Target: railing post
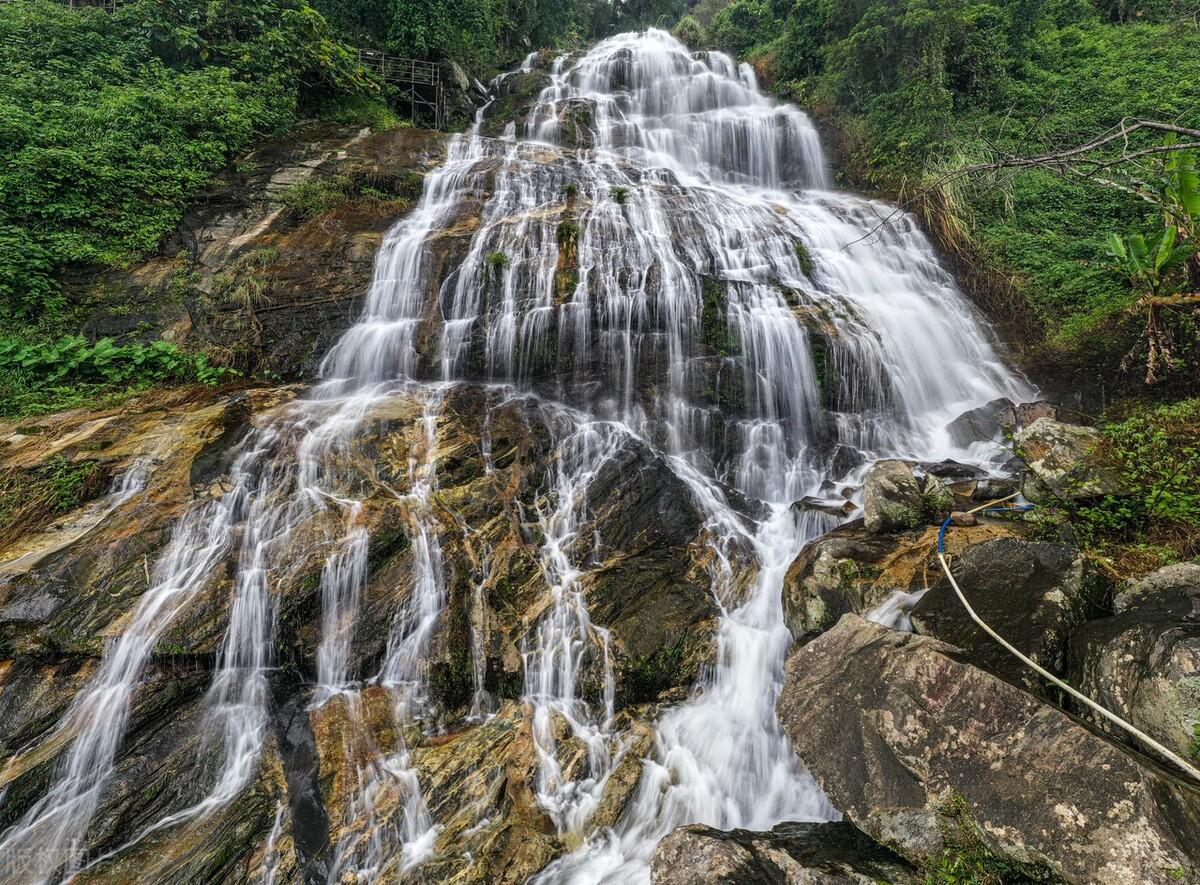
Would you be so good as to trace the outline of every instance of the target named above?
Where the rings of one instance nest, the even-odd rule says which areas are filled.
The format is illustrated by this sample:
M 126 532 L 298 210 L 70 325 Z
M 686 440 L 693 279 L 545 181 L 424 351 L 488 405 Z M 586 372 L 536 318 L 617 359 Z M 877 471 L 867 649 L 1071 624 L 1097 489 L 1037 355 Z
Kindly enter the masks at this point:
M 416 59 L 393 56 L 374 50 L 358 47 L 357 52 L 359 63 L 366 68 L 376 72 L 385 83 L 397 83 L 409 89 L 410 123 L 417 124 L 417 107 L 432 108 L 435 128 L 442 129 L 446 123 L 445 95 L 440 68 L 436 63 Z M 418 88 L 432 89 L 432 100 L 425 92 L 418 94 Z M 122 2 L 122 0 L 103 0 L 103 2 Z M 86 0 L 66 0 L 73 3 Z

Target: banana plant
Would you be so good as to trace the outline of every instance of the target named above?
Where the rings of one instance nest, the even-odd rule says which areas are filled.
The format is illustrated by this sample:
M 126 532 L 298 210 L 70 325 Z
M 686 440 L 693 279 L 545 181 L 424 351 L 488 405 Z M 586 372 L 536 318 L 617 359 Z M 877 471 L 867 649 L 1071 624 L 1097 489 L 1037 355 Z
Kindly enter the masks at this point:
M 1111 232 L 1107 239 L 1108 254 L 1113 268 L 1128 278 L 1135 292 L 1141 294 L 1133 309 L 1145 309 L 1146 324 L 1138 341 L 1122 360 L 1122 369 L 1127 368 L 1145 354 L 1145 384 L 1153 384 L 1182 364 L 1177 356 L 1178 349 L 1170 324 L 1160 317 L 1161 308 L 1189 306 L 1200 299 L 1200 294 L 1185 292 L 1184 287 L 1191 282 L 1189 273 L 1179 273 L 1180 269 L 1187 267 L 1197 249 L 1192 241 L 1178 242 L 1180 230 L 1168 215 L 1159 231 L 1148 236 L 1136 231 L 1123 237 Z
M 1177 244 L 1178 232 L 1176 226 L 1164 225 L 1157 233 L 1147 236 L 1135 230 L 1124 237 L 1110 232 L 1107 241 L 1107 253 L 1115 270 L 1128 278 L 1135 290 L 1153 296 L 1160 296 L 1170 289 L 1174 272 L 1185 266 L 1195 251 L 1195 246 L 1190 243 Z
M 1180 235 L 1186 242 L 1200 243 L 1200 165 L 1193 150 L 1178 150 L 1168 154 L 1163 164 L 1163 198 L 1169 223 L 1176 227 Z M 1200 292 L 1200 255 L 1195 250 L 1186 262 L 1187 287 L 1194 292 Z M 1168 144 L 1175 144 L 1176 140 L 1173 136 L 1167 140 Z

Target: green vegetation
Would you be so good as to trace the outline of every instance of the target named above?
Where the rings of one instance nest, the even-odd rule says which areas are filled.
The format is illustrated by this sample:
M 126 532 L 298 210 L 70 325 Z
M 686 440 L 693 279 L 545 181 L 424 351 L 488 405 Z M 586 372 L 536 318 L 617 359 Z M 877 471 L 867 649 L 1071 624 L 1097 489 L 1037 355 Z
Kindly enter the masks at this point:
M 184 353 L 171 343 L 161 341 L 120 345 L 107 338 L 91 343 L 81 336 L 67 336 L 49 343 L 32 343 L 8 337 L 0 338 L 0 416 L 30 415 L 70 407 L 103 395 L 143 389 L 151 384 L 189 382 L 215 383 L 229 374 L 229 370 L 211 365 L 205 356 Z
M 503 251 L 494 251 L 487 254 L 485 260 L 492 270 L 498 273 L 502 271 L 509 266 L 510 262 L 508 257 Z
M 641 656 L 628 662 L 622 672 L 623 695 L 626 703 L 631 704 L 654 702 L 665 691 L 681 682 L 680 672 L 685 662 L 684 640 L 681 638 L 650 656 Z
M 702 277 L 701 282 L 701 336 L 707 348 L 721 358 L 739 353 L 740 341 L 737 332 L 728 324 L 726 289 L 721 282 L 711 277 Z
M 964 166 L 1076 147 L 1103 133 L 1127 116 L 1200 127 L 1200 32 L 1177 4 L 1164 0 L 1119 4 L 1101 0 L 1022 0 L 1018 2 L 891 0 L 734 0 L 713 17 L 705 41 L 751 59 L 764 82 L 834 124 L 833 146 L 848 184 L 897 198 L 923 217 L 942 247 L 955 255 L 969 285 L 1023 341 L 1034 360 L 1109 382 L 1120 374 L 1121 360 L 1142 338 L 1144 313 L 1134 308 L 1140 294 L 1108 259 L 1109 233 L 1123 234 L 1133 225 L 1150 237 L 1159 226 L 1159 211 L 1142 198 L 1095 182 L 1107 169 L 1083 176 L 1044 164 L 966 176 L 945 174 Z M 1137 386 L 1144 378 L 1132 361 L 1126 361 L 1123 383 Z M 1185 338 L 1195 330 L 1173 315 L 1171 335 Z M 1195 372 L 1175 374 L 1176 389 L 1195 383 Z M 1163 169 L 1149 160 L 1136 165 L 1154 175 Z M 1150 145 L 1147 132 L 1131 140 L 1135 149 Z
M 806 277 L 811 277 L 814 269 L 814 262 L 811 253 L 805 244 L 801 241 L 797 240 L 795 243 L 795 254 L 801 270 Z
M 261 134 L 278 131 L 291 123 L 302 100 L 340 91 L 363 93 L 371 90 L 348 49 L 336 42 L 324 20 L 303 0 L 239 0 L 218 4 L 141 0 L 109 14 L 96 9 L 71 9 L 49 0 L 21 0 L 0 5 L 0 253 L 0 318 L 9 324 L 56 323 L 64 306 L 57 274 L 64 267 L 83 264 L 122 265 L 150 253 L 178 221 L 189 198 L 234 155 Z
M 564 221 L 557 227 L 556 236 L 558 247 L 558 260 L 555 275 L 555 295 L 556 303 L 564 303 L 572 297 L 578 282 L 578 239 L 580 232 L 579 226 L 571 221 Z
M 1035 883 L 1053 883 L 1062 881 L 1049 870 L 1029 864 L 1022 864 L 996 854 L 984 844 L 971 817 L 965 800 L 956 794 L 942 810 L 941 818 L 945 844 L 943 849 L 926 860 L 920 869 L 925 885 L 1025 885 Z
M 107 479 L 103 471 L 95 461 L 71 462 L 61 456 L 56 456 L 40 467 L 30 470 L 9 469 L 0 473 L 0 543 L 46 523 L 54 517 L 70 511 L 103 493 Z
M 616 4 L 607 0 L 314 0 L 316 6 L 355 43 L 411 57 L 434 60 L 450 59 L 477 76 L 485 76 L 514 63 L 532 49 L 576 45 L 585 40 L 651 24 L 667 25 L 677 19 L 687 4 L 682 0 L 627 0 Z
M 362 173 L 348 173 L 333 176 L 313 175 L 287 188 L 281 195 L 283 202 L 302 219 L 313 218 L 339 208 L 372 203 L 395 203 L 390 208 L 398 215 L 419 197 L 422 184 L 421 176 L 415 172 L 405 176 L 385 176 Z
M 1077 533 L 1101 556 L 1111 562 L 1119 576 L 1142 573 L 1167 563 L 1200 556 L 1200 399 L 1192 398 L 1172 404 L 1152 407 L 1136 404 L 1130 414 L 1102 425 L 1104 444 L 1100 455 L 1113 464 L 1129 494 L 1108 496 L 1096 501 L 1069 507 L 1069 515 Z
M 629 194 L 629 190 L 627 187 L 619 186 L 613 186 L 610 191 L 610 198 L 619 205 L 623 205 L 627 202 Z

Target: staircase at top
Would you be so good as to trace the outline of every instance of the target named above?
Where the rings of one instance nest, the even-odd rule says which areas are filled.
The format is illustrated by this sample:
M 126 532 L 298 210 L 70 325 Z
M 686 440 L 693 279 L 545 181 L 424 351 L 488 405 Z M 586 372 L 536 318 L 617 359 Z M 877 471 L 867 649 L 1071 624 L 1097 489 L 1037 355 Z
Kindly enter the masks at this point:
M 654 844 L 685 822 L 755 829 L 836 815 L 792 751 L 773 714 L 789 637 L 779 601 L 785 573 L 803 544 L 836 521 L 792 502 L 852 490 L 865 462 L 883 457 L 988 461 L 990 450 L 961 451 L 945 428 L 961 412 L 1002 396 L 1025 400 L 1031 391 L 996 358 L 988 332 L 907 215 L 878 226 L 891 207 L 830 190 L 818 139 L 806 116 L 759 93 L 751 70 L 715 52 L 694 55 L 664 32 L 622 35 L 543 66 L 536 55 L 492 85 L 497 97 L 427 180 L 419 205 L 383 242 L 364 312 L 322 361 L 321 382 L 298 398 L 261 395 L 181 478 L 162 468 L 179 456 L 156 448 L 137 464 L 140 492 L 123 484 L 79 546 L 10 568 L 6 604 L 49 597 L 34 617 L 113 638 L 73 680 L 49 721 L 21 723 L 8 750 L 0 856 L 21 864 L 15 882 L 130 875 L 306 880 L 645 881 Z M 84 570 L 75 557 L 156 512 L 163 539 L 131 570 L 123 546 L 86 563 L 107 601 L 61 602 L 54 580 Z M 162 516 L 163 488 L 184 482 L 196 491 Z M 171 670 L 180 652 L 201 672 Z

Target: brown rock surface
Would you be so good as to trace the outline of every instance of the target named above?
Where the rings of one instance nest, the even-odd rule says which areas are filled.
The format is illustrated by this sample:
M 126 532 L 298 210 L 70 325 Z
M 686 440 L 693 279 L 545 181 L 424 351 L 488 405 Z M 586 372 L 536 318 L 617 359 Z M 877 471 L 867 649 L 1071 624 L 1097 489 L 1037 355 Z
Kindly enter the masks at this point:
M 864 831 L 917 863 L 939 850 L 945 841 L 947 811 L 960 807 L 980 840 L 991 850 L 1011 860 L 1042 865 L 1074 883 L 1163 883 L 1200 880 L 1200 793 L 1119 746 L 1109 742 L 1050 705 L 966 663 L 954 648 L 931 638 L 890 631 L 848 614 L 836 627 L 799 649 L 788 662 L 786 681 L 778 705 L 780 719 L 798 751 L 835 806 Z

